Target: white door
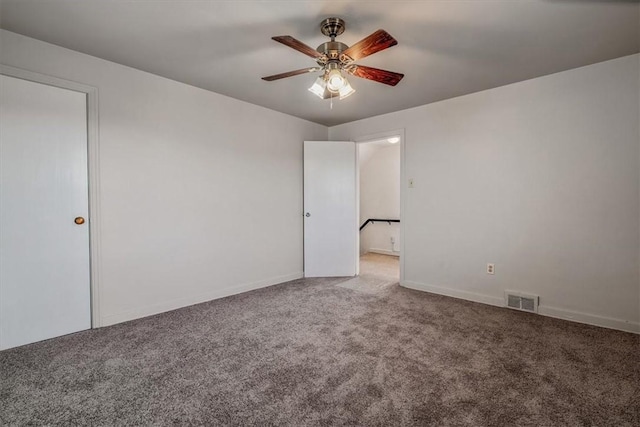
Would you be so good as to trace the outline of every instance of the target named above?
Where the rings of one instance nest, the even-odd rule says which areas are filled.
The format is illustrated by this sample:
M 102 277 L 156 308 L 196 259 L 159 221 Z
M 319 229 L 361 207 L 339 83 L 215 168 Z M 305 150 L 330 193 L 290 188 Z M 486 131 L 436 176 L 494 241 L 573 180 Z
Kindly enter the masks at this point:
M 357 259 L 357 239 L 356 154 L 355 142 L 304 141 L 304 265 L 305 277 L 323 277 L 352 276 L 356 275 Z
M 5 349 L 90 328 L 90 294 L 87 147 L 87 94 L 1 75 L 0 88 L 0 349 Z M 74 222 L 78 216 L 86 221 L 79 225 Z

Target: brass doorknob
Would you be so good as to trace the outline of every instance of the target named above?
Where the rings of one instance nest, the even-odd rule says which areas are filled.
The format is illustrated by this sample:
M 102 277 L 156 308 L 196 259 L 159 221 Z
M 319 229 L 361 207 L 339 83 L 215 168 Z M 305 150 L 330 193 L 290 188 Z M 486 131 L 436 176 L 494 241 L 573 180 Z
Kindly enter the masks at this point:
M 86 221 L 85 220 L 83 217 L 76 217 L 74 220 L 75 224 L 81 225 L 82 224 Z

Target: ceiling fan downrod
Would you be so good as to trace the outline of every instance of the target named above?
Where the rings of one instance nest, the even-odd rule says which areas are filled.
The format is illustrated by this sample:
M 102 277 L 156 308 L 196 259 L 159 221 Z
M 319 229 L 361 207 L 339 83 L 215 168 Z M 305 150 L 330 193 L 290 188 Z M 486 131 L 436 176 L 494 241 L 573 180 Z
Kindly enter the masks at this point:
M 317 61 L 319 65 L 323 66 L 327 65 L 327 62 L 339 62 L 339 60 L 341 53 L 348 49 L 348 45 L 335 41 L 335 37 L 343 33 L 345 29 L 345 22 L 339 18 L 327 18 L 320 23 L 320 27 L 322 34 L 331 38 L 331 41 L 323 43 L 317 47 L 317 51 L 324 56 L 320 58 Z
M 342 34 L 345 31 L 346 25 L 343 19 L 333 17 L 331 18 L 327 18 L 320 23 L 321 33 L 331 38 L 331 42 L 335 41 L 335 37 Z

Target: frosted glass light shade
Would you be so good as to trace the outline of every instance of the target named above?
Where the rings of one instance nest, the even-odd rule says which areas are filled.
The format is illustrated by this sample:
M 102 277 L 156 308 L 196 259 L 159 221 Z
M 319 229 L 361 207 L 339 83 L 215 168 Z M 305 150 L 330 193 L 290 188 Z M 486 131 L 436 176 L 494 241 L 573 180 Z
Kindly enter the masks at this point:
M 342 76 L 340 70 L 334 69 L 329 72 L 327 76 L 327 86 L 330 91 L 335 92 L 339 92 L 347 83 L 346 79 Z
M 341 100 L 349 96 L 354 93 L 356 92 L 345 78 L 345 83 L 343 87 L 339 90 L 339 99 Z
M 323 78 L 322 77 L 318 77 L 314 83 L 308 90 L 322 99 L 324 98 L 324 95 L 327 84 Z

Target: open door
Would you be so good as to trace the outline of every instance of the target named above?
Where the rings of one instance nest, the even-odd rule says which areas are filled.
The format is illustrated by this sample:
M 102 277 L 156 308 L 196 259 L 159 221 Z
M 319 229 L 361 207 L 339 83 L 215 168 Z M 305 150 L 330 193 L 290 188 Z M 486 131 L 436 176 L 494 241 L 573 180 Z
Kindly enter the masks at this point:
M 304 141 L 304 265 L 305 277 L 329 277 L 352 276 L 356 274 L 358 255 L 357 251 L 358 231 L 356 181 L 356 148 L 354 142 L 316 141 Z

